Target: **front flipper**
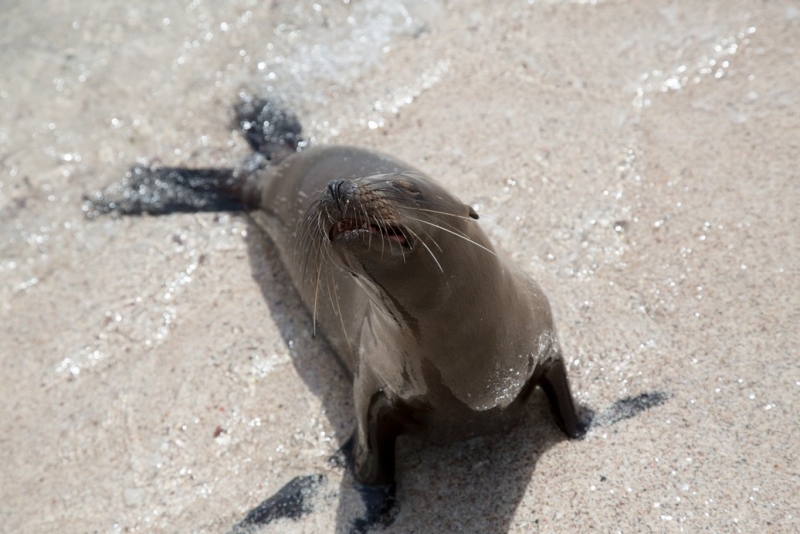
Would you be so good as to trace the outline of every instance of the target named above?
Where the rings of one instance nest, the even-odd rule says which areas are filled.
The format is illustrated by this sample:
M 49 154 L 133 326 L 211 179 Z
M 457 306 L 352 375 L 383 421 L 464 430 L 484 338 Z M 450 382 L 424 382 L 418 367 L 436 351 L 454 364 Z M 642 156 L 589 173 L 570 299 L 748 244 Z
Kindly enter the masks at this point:
M 546 394 L 553 414 L 560 428 L 571 438 L 580 438 L 585 435 L 593 419 L 593 412 L 585 407 L 582 414 L 578 414 L 570 389 L 565 365 L 563 359 L 559 357 L 552 362 L 543 373 L 538 382 Z
M 398 510 L 396 498 L 396 486 L 394 483 L 387 485 L 368 485 L 356 483 L 356 488 L 365 506 L 366 510 L 365 516 L 354 520 L 352 526 L 352 532 L 359 534 L 365 533 L 373 527 L 378 526 L 387 527 L 393 523 L 399 510 Z
M 358 481 L 368 485 L 386 485 L 394 482 L 395 458 L 395 443 L 399 430 L 394 421 L 394 409 L 382 391 L 378 391 L 367 399 L 356 399 L 357 418 L 358 427 L 355 434 L 353 454 L 354 460 L 354 475 Z
M 354 485 L 365 507 L 365 516 L 354 520 L 352 526 L 352 533 L 364 533 L 374 526 L 388 526 L 392 524 L 398 512 L 396 498 L 396 484 L 393 482 L 389 484 L 366 484 L 355 480 Z M 356 438 L 353 434 L 334 455 L 329 458 L 329 463 L 337 467 L 343 468 L 354 472 L 355 460 L 354 454 Z
M 365 517 L 356 520 L 353 524 L 353 531 L 358 532 L 366 532 L 370 527 L 378 525 L 387 526 L 393 522 L 397 514 L 395 491 L 395 447 L 396 439 L 402 428 L 396 408 L 381 389 L 368 394 L 373 388 L 368 387 L 362 377 L 357 376 L 354 390 L 357 419 L 357 428 L 353 437 L 351 453 L 353 474 L 356 480 L 356 487 L 366 507 Z

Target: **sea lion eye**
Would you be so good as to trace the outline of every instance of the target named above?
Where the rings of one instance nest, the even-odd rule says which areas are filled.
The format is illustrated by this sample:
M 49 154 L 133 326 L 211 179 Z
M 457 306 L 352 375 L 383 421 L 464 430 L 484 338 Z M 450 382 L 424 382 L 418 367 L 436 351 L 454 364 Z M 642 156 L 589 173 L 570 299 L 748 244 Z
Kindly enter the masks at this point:
M 416 185 L 408 181 L 402 180 L 393 180 L 391 183 L 392 186 L 405 192 L 415 197 L 421 195 L 420 191 Z
M 392 183 L 394 186 L 399 187 L 407 191 L 414 192 L 419 192 L 417 188 L 410 182 L 402 180 L 394 180 Z

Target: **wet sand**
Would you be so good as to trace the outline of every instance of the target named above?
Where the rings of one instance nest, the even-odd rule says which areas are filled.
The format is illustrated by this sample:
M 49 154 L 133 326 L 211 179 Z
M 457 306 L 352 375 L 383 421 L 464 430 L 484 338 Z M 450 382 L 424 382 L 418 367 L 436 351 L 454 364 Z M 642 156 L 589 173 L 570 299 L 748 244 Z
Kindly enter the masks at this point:
M 203 4 L 64 2 L 7 5 L 0 17 L 0 356 L 4 406 L 0 421 L 0 521 L 4 532 L 223 532 L 296 475 L 326 475 L 307 517 L 270 526 L 269 532 L 345 532 L 359 504 L 345 476 L 326 461 L 353 428 L 348 380 L 323 342 L 311 338 L 311 324 L 268 240 L 243 215 L 207 214 L 85 220 L 82 197 L 115 181 L 136 161 L 195 166 L 231 166 L 249 152 L 232 125 L 231 107 L 240 92 L 280 96 L 299 114 L 313 142 L 357 144 L 391 153 L 434 176 L 476 209 L 493 241 L 541 283 L 551 300 L 577 398 L 602 414 L 620 399 L 653 391 L 668 394 L 667 402 L 624 421 L 596 426 L 584 441 L 564 441 L 541 402 L 527 423 L 511 433 L 447 446 L 402 439 L 398 452 L 399 517 L 388 532 L 795 532 L 800 530 L 800 397 L 798 260 L 800 256 L 800 4 L 791 1 L 627 2 L 623 1 L 443 2 L 341 1 Z

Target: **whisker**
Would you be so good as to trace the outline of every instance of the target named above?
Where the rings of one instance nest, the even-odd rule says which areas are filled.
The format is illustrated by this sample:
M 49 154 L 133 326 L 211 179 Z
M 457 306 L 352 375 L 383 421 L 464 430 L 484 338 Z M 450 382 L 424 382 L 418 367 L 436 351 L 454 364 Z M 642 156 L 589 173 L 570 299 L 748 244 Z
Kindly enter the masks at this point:
M 440 229 L 464 240 L 488 252 L 497 258 L 497 254 L 493 251 L 480 244 L 469 238 L 463 235 L 443 227 L 422 219 L 416 218 L 414 219 L 421 223 L 430 225 Z
M 376 217 L 376 221 L 378 225 L 382 239 L 388 240 L 389 246 L 389 252 L 391 253 L 393 249 L 392 246 L 392 240 L 387 238 L 388 232 L 387 230 L 389 226 L 382 215 L 378 214 Z
M 435 219 L 438 223 L 446 227 L 454 232 L 458 233 L 463 236 L 465 236 L 464 232 L 462 231 L 454 225 L 447 221 L 440 219 Z M 417 217 L 411 216 L 412 215 L 407 215 L 410 219 L 417 220 L 422 220 Z M 416 208 L 403 208 L 413 212 Z M 471 219 L 467 219 L 472 223 Z
M 364 220 L 368 222 L 369 224 L 369 217 L 365 207 L 363 205 L 362 207 L 362 211 L 364 215 Z M 371 250 L 372 232 L 369 232 L 368 241 L 368 250 Z
M 312 238 L 313 218 L 309 216 L 304 222 L 300 236 L 297 242 L 298 247 L 302 245 L 306 247 L 305 253 L 302 260 L 301 271 L 301 276 L 305 283 L 308 265 L 312 255 L 318 256 L 320 246 L 317 240 Z M 316 222 L 317 224 L 317 228 L 320 229 L 321 221 L 320 222 L 321 214 L 318 214 Z M 296 259 L 298 255 L 298 251 L 296 247 L 295 254 Z
M 400 194 L 399 196 L 387 195 L 384 193 L 383 198 L 395 202 L 400 205 L 397 209 L 406 209 L 416 211 L 420 211 L 452 217 L 464 220 L 473 220 L 472 217 L 422 207 L 419 205 L 427 205 L 436 206 L 441 205 L 435 201 L 415 199 L 409 199 L 407 196 L 403 195 L 401 191 L 395 187 L 391 187 Z M 407 205 L 410 203 L 415 205 Z
M 334 291 L 328 293 L 330 294 L 332 299 L 332 305 L 335 300 L 335 308 L 339 317 L 340 321 L 347 345 L 350 345 L 349 337 L 345 325 L 336 287 L 335 279 L 333 270 L 329 268 L 330 280 L 330 284 Z M 333 299 L 334 295 L 335 299 Z
M 436 240 L 427 232 L 423 232 L 433 243 L 440 252 L 444 252 L 443 248 L 442 248 Z M 408 216 L 409 219 L 414 220 L 418 220 L 418 218 L 416 217 Z M 417 234 L 412 232 L 419 240 L 420 238 Z M 411 231 L 410 229 L 406 228 L 407 230 Z
M 317 306 L 319 287 L 320 276 L 322 268 L 322 262 L 318 262 L 318 266 L 316 279 L 314 289 L 313 307 L 312 320 L 312 336 L 316 338 L 316 325 L 317 323 L 316 318 L 317 310 Z
M 434 210 L 422 208 L 417 207 L 403 206 L 403 209 L 407 209 L 411 210 L 437 214 L 442 215 L 454 217 L 459 219 L 471 221 L 471 217 Z
M 403 230 L 403 226 L 398 226 L 397 228 L 400 232 L 405 240 L 406 244 L 407 243 L 409 242 L 408 238 Z M 406 260 L 404 249 L 403 251 L 404 247 L 402 244 L 398 244 L 401 254 L 403 258 L 403 264 L 404 262 L 405 264 Z
M 434 261 L 437 265 L 441 272 L 444 273 L 444 271 L 440 263 L 435 255 L 423 240 L 414 232 L 411 229 L 407 228 L 405 229 L 410 232 L 416 239 L 418 241 L 422 244 L 431 256 Z M 438 248 L 438 243 L 437 246 Z

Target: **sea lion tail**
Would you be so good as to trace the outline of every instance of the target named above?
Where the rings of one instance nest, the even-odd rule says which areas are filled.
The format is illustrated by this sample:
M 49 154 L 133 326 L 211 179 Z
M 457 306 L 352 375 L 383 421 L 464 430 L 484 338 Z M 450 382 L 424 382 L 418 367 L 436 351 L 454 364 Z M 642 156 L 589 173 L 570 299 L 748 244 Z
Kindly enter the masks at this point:
M 245 209 L 242 198 L 242 189 L 249 172 L 243 169 L 193 169 L 169 167 L 135 166 L 128 171 L 121 182 L 110 187 L 104 192 L 98 192 L 85 198 L 83 210 L 88 219 L 104 214 L 127 215 L 140 215 L 144 213 L 159 215 L 180 212 L 221 211 L 241 211 Z

